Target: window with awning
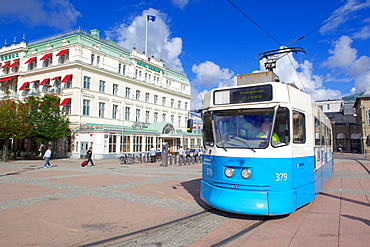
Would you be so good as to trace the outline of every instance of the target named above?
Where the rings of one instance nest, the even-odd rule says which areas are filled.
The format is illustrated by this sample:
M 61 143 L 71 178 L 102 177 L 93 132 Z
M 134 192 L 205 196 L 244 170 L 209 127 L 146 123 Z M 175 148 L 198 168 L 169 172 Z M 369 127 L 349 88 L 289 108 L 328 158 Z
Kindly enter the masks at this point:
M 39 85 L 45 85 L 46 82 L 50 80 L 50 78 L 45 78 L 47 79 L 43 79 Z
M 10 66 L 10 62 L 8 63 L 7 63 L 0 67 L 2 69 L 7 67 Z
M 68 50 L 69 52 L 69 49 L 65 49 L 60 51 L 56 54 L 56 56 L 60 56 L 64 55 Z
M 26 90 L 24 89 L 29 88 L 29 84 L 31 83 L 28 82 L 27 82 L 23 83 L 23 85 L 18 89 L 21 90 Z
M 14 76 L 3 78 L 0 79 L 0 82 L 11 80 L 11 79 L 19 77 L 17 76 L 19 75 L 15 76 Z
M 61 82 L 63 83 L 68 81 L 70 77 L 71 79 L 72 75 L 73 74 L 68 74 L 70 75 L 67 75 L 63 78 Z
M 55 80 L 61 77 L 62 76 L 57 76 L 53 78 L 50 80 Z
M 60 104 L 60 106 L 63 106 L 69 103 L 71 99 L 72 98 L 65 98 Z
M 24 63 L 26 64 L 31 62 L 35 60 L 36 58 L 37 57 L 33 57 L 29 59 Z
M 45 54 L 40 60 L 44 60 L 51 56 L 53 54 L 51 53 L 47 53 L 49 54 Z
M 18 64 L 19 64 L 20 61 L 18 61 L 20 60 L 16 61 L 10 65 L 10 67 L 14 67 Z

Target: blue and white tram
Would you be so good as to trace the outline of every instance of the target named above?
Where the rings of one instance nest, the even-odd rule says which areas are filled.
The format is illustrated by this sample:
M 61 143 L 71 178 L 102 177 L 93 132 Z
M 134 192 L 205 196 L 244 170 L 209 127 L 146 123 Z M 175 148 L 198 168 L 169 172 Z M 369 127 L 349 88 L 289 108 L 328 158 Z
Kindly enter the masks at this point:
M 233 87 L 214 89 L 207 93 L 204 98 L 204 107 L 202 111 L 204 152 L 202 163 L 201 198 L 214 208 L 234 213 L 256 215 L 281 215 L 290 213 L 314 200 L 332 173 L 333 165 L 331 124 L 329 120 L 308 94 L 301 91 L 293 85 L 274 81 L 248 84 Z

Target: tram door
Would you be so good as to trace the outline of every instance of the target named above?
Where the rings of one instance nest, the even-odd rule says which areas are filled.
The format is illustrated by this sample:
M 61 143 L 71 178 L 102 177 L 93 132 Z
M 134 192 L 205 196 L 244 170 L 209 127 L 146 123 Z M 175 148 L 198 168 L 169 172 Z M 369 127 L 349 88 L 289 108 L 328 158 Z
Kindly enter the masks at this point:
M 80 148 L 80 158 L 86 158 L 86 154 L 88 149 L 88 142 L 81 142 L 80 145 L 81 145 Z

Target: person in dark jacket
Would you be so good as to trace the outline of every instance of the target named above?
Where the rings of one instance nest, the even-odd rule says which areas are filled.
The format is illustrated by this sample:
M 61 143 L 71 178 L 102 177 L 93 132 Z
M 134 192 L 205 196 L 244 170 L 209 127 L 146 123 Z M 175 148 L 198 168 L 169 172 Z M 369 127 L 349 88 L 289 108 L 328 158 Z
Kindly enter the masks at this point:
M 95 166 L 92 160 L 92 148 L 91 146 L 87 152 L 86 156 L 87 160 L 86 167 L 89 163 L 89 162 L 91 163 L 91 167 L 94 167 Z

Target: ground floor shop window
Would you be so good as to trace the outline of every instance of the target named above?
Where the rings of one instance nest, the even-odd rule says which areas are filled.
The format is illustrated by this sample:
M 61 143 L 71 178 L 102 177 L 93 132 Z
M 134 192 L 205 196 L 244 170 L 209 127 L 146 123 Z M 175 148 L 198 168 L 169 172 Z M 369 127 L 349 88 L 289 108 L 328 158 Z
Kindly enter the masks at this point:
M 153 144 L 153 137 L 146 137 L 146 146 L 145 151 L 148 151 L 146 152 L 150 151 L 151 148 Z
M 130 140 L 130 136 L 124 136 L 123 141 L 123 152 L 130 152 L 130 147 L 131 143 Z
M 142 150 L 142 138 L 141 136 L 137 136 L 135 137 L 134 138 L 134 142 L 133 144 L 134 152 L 141 152 Z
M 361 153 L 361 140 L 359 139 L 351 139 L 350 142 L 351 147 L 351 151 L 354 153 Z
M 115 135 L 110 135 L 109 138 L 109 153 L 116 153 L 117 140 L 117 136 Z
M 160 150 L 161 140 L 161 138 L 160 137 L 156 137 L 156 149 L 159 150 Z

